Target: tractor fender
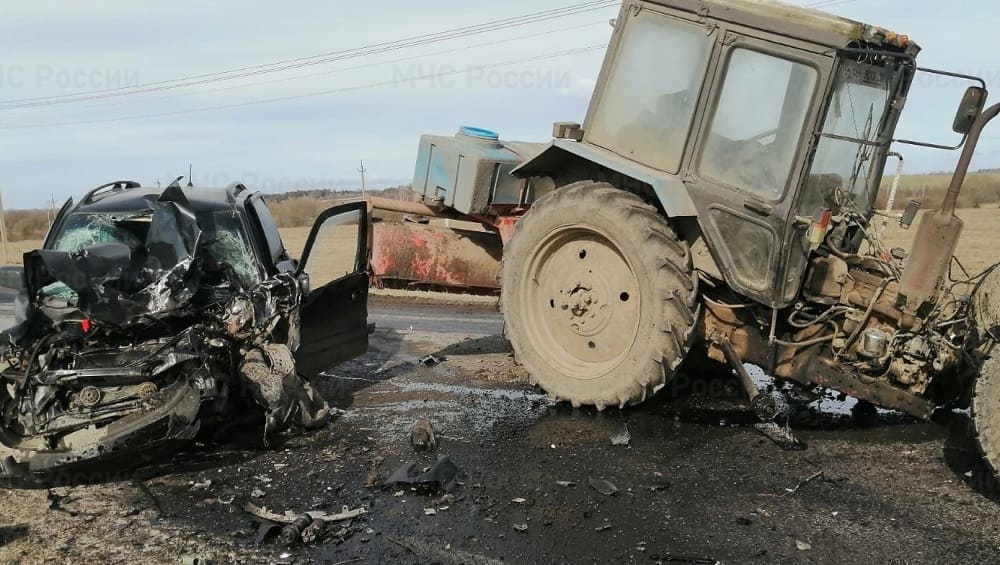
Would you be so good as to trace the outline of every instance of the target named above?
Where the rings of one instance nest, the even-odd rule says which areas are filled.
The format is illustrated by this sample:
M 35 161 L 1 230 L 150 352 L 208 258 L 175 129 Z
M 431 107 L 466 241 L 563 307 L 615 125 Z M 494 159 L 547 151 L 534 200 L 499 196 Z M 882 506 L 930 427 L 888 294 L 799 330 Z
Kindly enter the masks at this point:
M 595 165 L 606 171 L 633 179 L 650 186 L 664 212 L 670 217 L 697 217 L 697 211 L 683 182 L 680 177 L 651 168 L 620 156 L 613 152 L 596 146 L 587 142 L 579 142 L 563 139 L 555 139 L 550 145 L 534 157 L 527 160 L 514 169 L 510 174 L 523 178 L 535 176 L 549 176 L 555 178 L 569 176 L 577 180 L 581 178 L 596 180 L 613 180 L 594 178 L 586 175 L 574 174 L 581 170 L 593 169 Z

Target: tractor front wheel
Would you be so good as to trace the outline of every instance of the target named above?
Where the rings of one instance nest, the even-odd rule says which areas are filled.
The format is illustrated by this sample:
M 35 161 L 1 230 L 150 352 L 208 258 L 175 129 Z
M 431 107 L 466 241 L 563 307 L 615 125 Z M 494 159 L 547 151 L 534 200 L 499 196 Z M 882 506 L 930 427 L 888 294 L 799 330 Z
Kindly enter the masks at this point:
M 593 405 L 599 409 L 640 403 L 667 384 L 687 354 L 697 318 L 697 283 L 688 249 L 657 210 L 634 195 L 604 183 L 584 181 L 561 188 L 537 201 L 517 226 L 516 233 L 505 251 L 501 277 L 501 300 L 508 336 L 518 361 L 526 368 L 534 382 L 558 400 L 568 400 L 574 405 Z

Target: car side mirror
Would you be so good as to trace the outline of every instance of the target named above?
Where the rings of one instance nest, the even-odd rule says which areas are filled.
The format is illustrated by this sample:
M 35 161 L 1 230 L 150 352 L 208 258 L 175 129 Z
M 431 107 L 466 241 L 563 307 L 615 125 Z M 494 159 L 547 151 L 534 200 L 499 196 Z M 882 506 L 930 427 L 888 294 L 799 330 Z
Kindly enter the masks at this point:
M 968 133 L 976 119 L 981 113 L 985 105 L 987 97 L 987 91 L 983 88 L 975 86 L 971 86 L 966 91 L 959 106 L 953 126 L 955 132 L 963 135 Z
M 900 219 L 900 227 L 904 229 L 909 229 L 913 223 L 921 207 L 921 202 L 914 200 L 910 200 Z

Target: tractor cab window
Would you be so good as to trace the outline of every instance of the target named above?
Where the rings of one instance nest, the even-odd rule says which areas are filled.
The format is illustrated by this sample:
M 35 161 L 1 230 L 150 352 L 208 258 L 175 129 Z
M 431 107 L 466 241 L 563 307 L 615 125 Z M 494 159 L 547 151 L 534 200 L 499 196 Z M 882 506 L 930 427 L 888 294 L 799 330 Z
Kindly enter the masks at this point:
M 806 116 L 818 81 L 817 71 L 806 65 L 748 49 L 736 48 L 732 53 L 727 67 L 720 98 L 715 109 L 699 165 L 699 171 L 703 177 L 721 185 L 748 192 L 766 200 L 779 200 L 784 193 L 789 180 L 796 152 L 800 145 Z
M 861 210 L 869 210 L 877 194 L 876 178 L 882 165 L 879 152 L 888 141 L 884 139 L 888 113 L 892 108 L 891 103 L 902 71 L 893 67 L 872 65 L 845 60 L 841 62 L 834 91 L 810 173 L 806 180 L 799 209 L 802 214 L 810 216 L 826 208 L 839 209 L 850 200 Z
M 588 140 L 628 158 L 654 168 L 673 173 L 678 171 L 706 70 L 709 53 L 714 38 L 701 26 L 645 9 L 627 19 L 624 34 L 588 132 Z

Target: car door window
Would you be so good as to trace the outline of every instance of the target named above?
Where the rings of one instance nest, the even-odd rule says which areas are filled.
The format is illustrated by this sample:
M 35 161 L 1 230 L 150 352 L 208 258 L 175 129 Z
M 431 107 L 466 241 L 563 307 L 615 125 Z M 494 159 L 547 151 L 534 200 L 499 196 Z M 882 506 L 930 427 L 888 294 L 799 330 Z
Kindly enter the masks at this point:
M 266 242 L 271 260 L 275 265 L 284 258 L 285 252 L 277 225 L 268 207 L 262 198 L 258 197 L 252 201 L 253 210 L 257 217 Z
M 308 274 L 311 288 L 318 289 L 354 273 L 367 271 L 367 231 L 366 212 L 362 202 L 360 206 L 355 206 L 348 209 L 339 208 L 323 213 L 314 225 L 302 257 L 302 269 Z
M 767 200 L 779 200 L 785 192 L 794 159 L 802 137 L 804 123 L 818 80 L 818 71 L 807 65 L 744 48 L 733 49 L 726 71 L 721 94 L 714 112 L 698 170 L 703 178 L 728 187 L 748 192 Z

